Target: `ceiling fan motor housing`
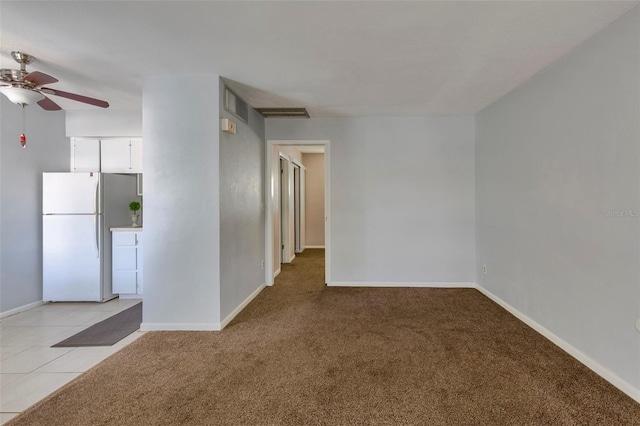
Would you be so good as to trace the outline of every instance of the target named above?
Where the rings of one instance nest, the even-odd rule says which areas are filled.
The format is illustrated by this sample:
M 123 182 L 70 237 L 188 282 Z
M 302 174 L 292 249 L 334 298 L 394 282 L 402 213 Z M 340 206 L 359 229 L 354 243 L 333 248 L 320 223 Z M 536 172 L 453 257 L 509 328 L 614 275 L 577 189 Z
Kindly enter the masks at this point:
M 19 87 L 28 89 L 32 89 L 36 87 L 36 85 L 23 79 L 29 74 L 26 70 L 26 66 L 32 62 L 34 56 L 18 51 L 12 51 L 11 54 L 15 61 L 20 64 L 20 70 L 10 69 L 0 69 L 0 79 L 5 82 L 10 83 L 15 87 Z
M 23 78 L 29 73 L 23 70 L 4 69 L 0 69 L 0 79 L 5 82 L 9 83 L 13 82 L 17 84 L 22 84 Z

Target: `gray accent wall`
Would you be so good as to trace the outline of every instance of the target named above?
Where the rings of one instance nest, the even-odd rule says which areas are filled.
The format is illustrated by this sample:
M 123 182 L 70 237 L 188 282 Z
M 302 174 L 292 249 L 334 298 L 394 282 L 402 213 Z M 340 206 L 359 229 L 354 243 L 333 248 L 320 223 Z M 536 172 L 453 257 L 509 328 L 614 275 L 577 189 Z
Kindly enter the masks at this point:
M 0 312 L 6 312 L 42 300 L 42 171 L 69 171 L 69 140 L 65 136 L 65 113 L 61 111 L 45 111 L 37 106 L 28 106 L 26 110 L 27 126 L 27 147 L 22 149 L 18 139 L 22 131 L 22 108 L 8 101 L 5 96 L 0 96 Z
M 266 122 L 267 140 L 330 140 L 330 172 L 331 194 L 329 215 L 331 223 L 331 283 L 386 283 L 390 285 L 412 283 L 471 283 L 475 282 L 474 218 L 474 117 L 376 117 L 360 118 L 271 119 Z
M 248 125 L 224 109 L 224 85 L 220 84 L 220 117 L 232 119 L 237 125 L 235 135 L 220 132 L 220 281 L 221 318 L 223 321 L 254 292 L 264 284 L 265 278 L 262 262 L 265 258 L 265 215 L 264 208 L 265 144 L 264 131 L 265 119 L 252 108 L 249 108 Z
M 640 120 L 640 11 L 636 8 L 522 87 L 510 93 L 478 114 L 476 120 L 476 203 L 477 275 L 479 284 L 566 342 L 584 355 L 636 389 L 640 389 L 640 335 L 633 327 L 640 314 L 640 224 L 638 213 L 640 206 L 639 166 Z M 486 263 L 487 275 L 479 272 Z

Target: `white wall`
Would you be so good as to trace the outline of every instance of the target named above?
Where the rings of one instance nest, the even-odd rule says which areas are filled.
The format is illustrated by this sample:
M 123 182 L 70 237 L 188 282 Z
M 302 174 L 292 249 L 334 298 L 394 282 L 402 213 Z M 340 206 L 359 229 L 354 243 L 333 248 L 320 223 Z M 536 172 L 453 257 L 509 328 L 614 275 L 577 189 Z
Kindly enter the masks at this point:
M 235 136 L 220 132 L 220 245 L 222 249 L 220 255 L 221 317 L 224 320 L 249 297 L 264 284 L 264 272 L 262 263 L 265 258 L 265 214 L 262 208 L 264 201 L 265 151 L 264 126 L 264 118 L 250 107 L 248 125 L 225 110 L 222 103 L 219 116 L 232 119 L 237 124 Z
M 475 281 L 474 226 L 474 122 L 472 117 L 386 118 L 354 118 L 282 119 L 266 121 L 267 140 L 331 140 L 331 166 L 329 179 L 331 183 L 331 246 L 332 283 L 471 283 Z
M 66 136 L 73 136 L 112 137 L 123 136 L 142 136 L 142 110 L 119 110 L 110 108 L 106 109 L 93 108 L 86 110 L 71 110 L 66 112 Z
M 146 78 L 143 89 L 144 189 L 145 216 L 143 261 L 145 277 L 143 329 L 220 329 L 220 211 L 219 207 L 220 169 L 219 103 L 213 100 L 219 99 L 219 86 L 210 82 L 218 80 L 218 76 L 207 75 L 197 76 L 176 75 Z
M 45 111 L 36 105 L 27 107 L 27 147 L 22 149 L 18 139 L 22 131 L 22 108 L 8 101 L 4 96 L 0 97 L 0 312 L 6 312 L 42 300 L 42 171 L 69 171 L 69 142 L 65 135 L 65 113 L 61 111 Z
M 487 263 L 488 275 L 478 274 L 479 284 L 580 352 L 584 361 L 590 359 L 601 366 L 598 372 L 640 397 L 640 335 L 633 327 L 640 314 L 640 225 L 637 213 L 639 208 L 640 74 L 640 12 L 637 8 L 628 14 L 519 89 L 509 94 L 477 115 L 476 179 L 477 270 Z
M 325 206 L 324 193 L 324 154 L 318 153 L 308 153 L 302 155 L 303 162 L 306 168 L 306 196 L 305 200 L 306 246 L 314 246 L 316 247 L 325 245 L 325 217 L 324 210 Z

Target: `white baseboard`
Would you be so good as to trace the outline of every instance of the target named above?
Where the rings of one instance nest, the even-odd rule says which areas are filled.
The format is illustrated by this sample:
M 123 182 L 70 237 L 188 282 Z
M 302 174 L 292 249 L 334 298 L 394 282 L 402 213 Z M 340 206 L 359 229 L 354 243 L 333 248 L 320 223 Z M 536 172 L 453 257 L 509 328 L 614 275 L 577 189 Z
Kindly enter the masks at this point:
M 274 273 L 273 278 L 275 279 L 281 272 L 281 267 L 279 267 Z
M 640 389 L 638 389 L 585 354 L 543 326 L 488 290 L 478 285 L 475 286 L 479 291 L 539 333 L 580 362 L 636 401 L 640 403 Z
M 140 327 L 140 331 L 217 331 L 221 330 L 221 323 L 147 323 L 143 322 Z
M 287 263 L 289 263 L 293 262 L 293 259 L 294 261 L 296 256 L 294 255 L 296 254 L 292 255 L 289 259 Z
M 306 244 L 305 249 L 325 249 L 325 245 L 307 245 Z
M 412 287 L 435 288 L 476 288 L 476 284 L 471 282 L 329 282 L 326 286 L 343 287 Z
M 0 313 L 0 319 L 13 315 L 32 309 L 42 305 L 46 303 L 47 302 L 42 301 L 39 301 L 31 303 L 3 312 Z
M 140 327 L 140 331 L 220 331 L 258 295 L 266 286 L 263 282 L 259 287 L 255 290 L 220 323 L 148 323 L 143 322 Z
M 221 322 L 221 329 L 227 326 L 231 320 L 243 310 L 266 286 L 265 282 L 263 283 L 253 292 L 238 306 Z

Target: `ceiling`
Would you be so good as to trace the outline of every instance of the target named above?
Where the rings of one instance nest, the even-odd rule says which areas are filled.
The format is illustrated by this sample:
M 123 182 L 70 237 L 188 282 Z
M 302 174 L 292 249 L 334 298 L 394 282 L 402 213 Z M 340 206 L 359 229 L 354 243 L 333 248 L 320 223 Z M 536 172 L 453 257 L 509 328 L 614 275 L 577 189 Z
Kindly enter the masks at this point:
M 17 68 L 9 52 L 17 49 L 37 57 L 27 70 L 40 70 L 61 80 L 51 87 L 109 101 L 113 109 L 140 108 L 144 76 L 168 74 L 211 74 L 226 77 L 234 90 L 254 107 L 307 107 L 311 116 L 398 116 L 474 114 L 536 74 L 637 5 L 638 2 L 597 1 L 509 1 L 337 2 L 91 1 L 0 1 L 0 68 Z M 93 108 L 72 101 L 51 97 L 65 109 Z

